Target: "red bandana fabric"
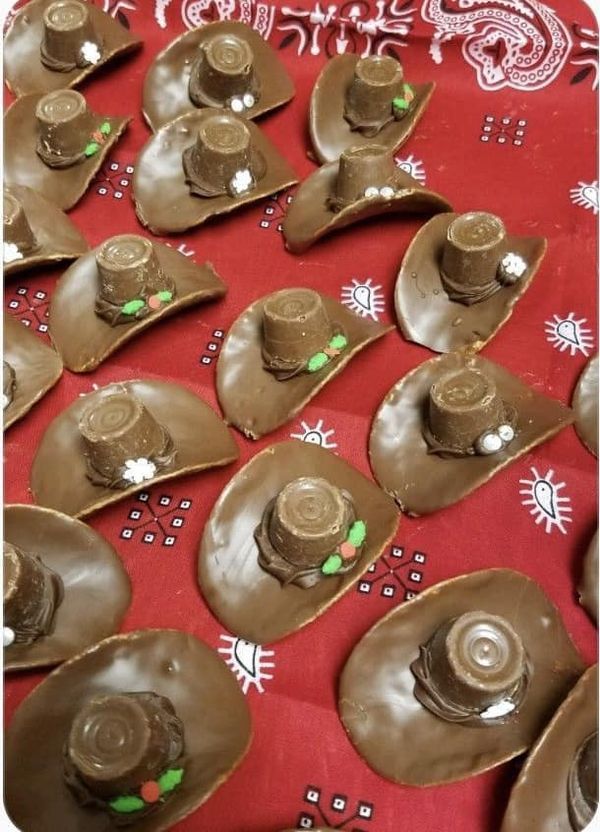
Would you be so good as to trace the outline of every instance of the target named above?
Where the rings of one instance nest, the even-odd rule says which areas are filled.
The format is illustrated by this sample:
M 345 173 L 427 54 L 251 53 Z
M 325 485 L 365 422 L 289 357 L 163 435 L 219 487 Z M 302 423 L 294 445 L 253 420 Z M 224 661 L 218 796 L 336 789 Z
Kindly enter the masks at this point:
M 353 646 L 382 615 L 443 579 L 487 567 L 516 568 L 538 581 L 558 607 L 587 664 L 596 660 L 596 630 L 575 597 L 581 559 L 597 523 L 596 462 L 571 428 L 515 462 L 459 504 L 426 518 L 402 518 L 394 543 L 346 596 L 315 622 L 275 645 L 259 648 L 228 633 L 210 614 L 196 584 L 196 557 L 204 523 L 221 490 L 236 470 L 267 444 L 292 437 L 327 447 L 368 474 L 367 441 L 372 416 L 392 384 L 433 354 L 407 341 L 395 330 L 365 350 L 290 423 L 257 443 L 235 434 L 241 453 L 240 464 L 158 485 L 94 515 L 89 523 L 116 546 L 133 581 L 133 603 L 122 628 L 171 627 L 189 631 L 215 648 L 237 676 L 253 713 L 254 741 L 243 764 L 203 807 L 175 827 L 178 832 L 270 832 L 326 826 L 357 832 L 497 831 L 522 758 L 460 784 L 426 790 L 397 786 L 374 774 L 355 752 L 337 716 L 336 697 L 339 674 Z M 502 216 L 511 233 L 547 236 L 550 245 L 542 267 L 511 318 L 481 354 L 504 365 L 536 389 L 568 403 L 585 362 L 597 349 L 595 229 L 599 207 L 595 134 L 599 36 L 592 12 L 581 0 L 552 0 L 552 8 L 535 0 L 400 0 L 276 3 L 253 0 L 95 0 L 144 39 L 144 49 L 91 77 L 83 89 L 95 112 L 135 118 L 71 215 L 92 246 L 117 233 L 143 233 L 132 208 L 132 177 L 139 150 L 150 134 L 141 114 L 142 79 L 154 56 L 182 31 L 220 19 L 242 20 L 256 29 L 275 48 L 294 79 L 298 91 L 290 104 L 260 120 L 260 125 L 303 179 L 316 168 L 308 158 L 307 114 L 312 85 L 328 58 L 343 53 L 397 55 L 410 82 L 436 81 L 437 89 L 414 133 L 397 154 L 397 164 L 462 210 L 483 209 Z M 400 261 L 423 220 L 391 216 L 353 227 L 321 241 L 302 257 L 286 253 L 280 226 L 294 189 L 165 241 L 199 262 L 212 261 L 230 289 L 224 301 L 192 309 L 141 334 L 89 376 L 66 373 L 56 387 L 5 436 L 5 502 L 32 502 L 27 483 L 35 450 L 49 422 L 79 395 L 111 382 L 145 377 L 182 383 L 219 410 L 215 392 L 215 363 L 229 326 L 250 302 L 275 289 L 303 284 L 330 295 L 364 318 L 394 323 L 393 290 Z M 61 267 L 21 274 L 5 282 L 5 310 L 47 342 L 47 308 Z M 5 686 L 6 719 L 46 674 L 11 675 Z

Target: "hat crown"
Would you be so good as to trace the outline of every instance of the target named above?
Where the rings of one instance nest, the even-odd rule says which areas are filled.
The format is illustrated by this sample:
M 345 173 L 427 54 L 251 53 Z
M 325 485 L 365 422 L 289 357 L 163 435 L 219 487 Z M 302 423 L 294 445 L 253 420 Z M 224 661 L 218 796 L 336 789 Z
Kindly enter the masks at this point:
M 448 227 L 446 239 L 443 250 L 441 266 L 442 282 L 446 281 L 447 291 L 451 294 L 463 287 L 472 290 L 489 286 L 496 283 L 496 273 L 505 248 L 506 232 L 504 224 L 500 218 L 487 212 L 475 211 L 460 215 L 453 220 Z
M 6 408 L 13 400 L 16 387 L 16 375 L 13 367 L 5 360 L 3 360 L 3 390 L 4 398 L 3 407 Z
M 145 297 L 163 289 L 171 291 L 173 287 L 172 281 L 167 278 L 161 269 L 155 249 L 151 241 L 139 235 L 125 234 L 108 238 L 97 251 L 95 257 L 100 283 L 99 294 L 112 304 L 121 305 L 132 299 Z
M 345 106 L 345 114 L 357 128 L 384 124 L 393 118 L 392 100 L 403 93 L 403 71 L 401 63 L 390 56 L 370 56 L 359 60 L 356 64 L 352 81 L 346 93 Z
M 4 625 L 13 630 L 17 642 L 30 643 L 51 631 L 55 611 L 62 598 L 62 580 L 38 558 L 5 541 L 4 545 L 3 558 Z
M 199 46 L 198 54 L 192 66 L 189 83 L 189 98 L 198 106 L 212 104 L 216 106 L 233 105 L 232 98 L 239 98 L 240 112 L 251 107 L 258 96 L 258 82 L 255 76 L 253 51 L 249 43 L 244 39 L 230 33 L 214 34 Z M 243 98 L 245 94 L 253 97 L 249 107 L 245 104 Z
M 57 0 L 46 7 L 42 17 L 43 33 L 40 49 L 41 60 L 45 67 L 53 71 L 66 71 L 96 63 L 100 60 L 101 42 L 95 31 L 92 19 L 87 4 L 78 0 Z
M 338 174 L 335 187 L 337 197 L 340 201 L 350 203 L 365 196 L 365 191 L 370 188 L 380 188 L 393 183 L 396 173 L 396 168 L 391 151 L 383 145 L 370 144 L 344 150 L 340 157 Z
M 266 299 L 263 308 L 263 351 L 267 357 L 291 363 L 303 363 L 326 346 L 334 331 L 321 295 L 313 290 L 300 288 L 282 290 L 273 294 Z
M 153 693 L 123 693 L 96 696 L 83 703 L 72 722 L 66 746 L 68 768 L 72 766 L 77 776 L 93 794 L 99 797 L 110 798 L 133 789 L 150 780 L 156 780 L 180 755 L 183 748 L 183 728 L 169 700 Z
M 62 89 L 48 93 L 37 102 L 35 115 L 37 120 L 39 137 L 38 152 L 44 162 L 52 166 L 67 166 L 81 160 L 92 129 L 93 118 L 88 109 L 85 98 L 76 90 Z
M 300 477 L 288 483 L 276 497 L 269 527 L 269 538 L 276 551 L 286 560 L 296 565 L 310 568 L 319 566 L 327 556 L 333 553 L 338 545 L 345 540 L 352 517 L 352 509 L 347 495 L 324 478 L 316 477 Z
M 574 832 L 583 832 L 591 822 L 598 808 L 598 731 L 595 731 L 584 739 L 577 749 L 570 768 L 568 779 L 568 810 L 570 823 Z
M 11 193 L 10 191 L 4 190 L 3 195 L 3 215 L 4 243 L 14 244 L 21 253 L 26 253 L 31 251 L 37 247 L 37 242 L 26 215 L 22 204 L 15 194 Z

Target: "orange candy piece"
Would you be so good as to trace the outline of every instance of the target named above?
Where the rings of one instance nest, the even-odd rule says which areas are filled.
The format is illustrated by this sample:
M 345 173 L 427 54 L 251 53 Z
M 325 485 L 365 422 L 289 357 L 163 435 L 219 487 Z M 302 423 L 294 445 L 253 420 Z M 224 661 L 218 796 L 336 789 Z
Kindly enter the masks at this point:
M 158 801 L 160 797 L 160 787 L 156 781 L 147 781 L 140 787 L 140 795 L 146 803 L 154 803 Z
M 353 558 L 356 553 L 356 549 L 350 542 L 346 541 L 339 546 L 339 552 L 341 556 L 344 560 L 348 560 Z
M 157 309 L 161 306 L 161 302 L 160 297 L 159 299 L 157 295 L 154 295 L 149 297 L 148 302 L 148 306 L 153 310 Z

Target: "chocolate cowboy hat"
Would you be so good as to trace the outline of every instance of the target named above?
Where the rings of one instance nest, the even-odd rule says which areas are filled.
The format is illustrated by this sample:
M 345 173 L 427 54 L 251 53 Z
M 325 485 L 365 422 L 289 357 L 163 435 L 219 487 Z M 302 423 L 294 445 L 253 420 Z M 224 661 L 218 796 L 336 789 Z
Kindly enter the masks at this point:
M 580 439 L 586 447 L 594 456 L 598 457 L 598 426 L 599 390 L 599 362 L 598 355 L 594 355 L 587 363 L 579 378 L 574 392 L 572 404 L 575 414 L 575 429 Z
M 3 245 L 4 276 L 6 277 L 36 266 L 75 258 L 85 253 L 89 249 L 86 241 L 72 222 L 57 206 L 30 188 L 13 184 L 3 190 L 3 224 L 4 228 Z
M 200 266 L 172 248 L 137 235 L 129 234 L 112 237 L 75 262 L 58 281 L 49 307 L 50 335 L 67 368 L 74 372 L 88 372 L 94 369 L 112 353 L 147 327 L 187 307 L 224 296 L 227 289 L 210 262 Z
M 344 150 L 338 160 L 319 168 L 301 184 L 283 222 L 283 231 L 287 248 L 294 253 L 302 253 L 321 237 L 335 230 L 377 215 L 392 212 L 427 214 L 451 210 L 451 205 L 441 196 L 425 188 L 395 164 L 391 150 L 382 145 L 370 144 Z
M 86 524 L 53 510 L 26 505 L 8 505 L 4 510 L 4 670 L 10 671 L 58 664 L 112 634 L 119 628 L 131 599 L 130 582 L 117 553 L 105 539 Z
M 467 346 L 475 351 L 481 349 L 510 317 L 514 306 L 528 288 L 543 258 L 547 246 L 545 238 L 508 235 L 501 219 L 493 214 L 475 211 L 463 214 L 447 213 L 433 217 L 415 235 L 402 261 L 395 290 L 396 313 L 401 330 L 406 339 L 423 345 L 437 352 L 448 352 Z
M 3 406 L 5 430 L 22 417 L 54 386 L 62 374 L 63 366 L 59 355 L 32 333 L 22 324 L 4 313 L 3 352 Z
M 531 745 L 584 668 L 556 607 L 533 580 L 518 572 L 505 569 L 487 569 L 442 582 L 388 613 L 358 642 L 341 673 L 338 713 L 360 756 L 380 775 L 397 783 L 425 786 L 457 781 L 489 769 L 522 753 Z
M 17 96 L 33 93 L 43 93 L 76 86 L 87 76 L 114 58 L 138 48 L 142 41 L 132 35 L 112 17 L 93 4 L 79 0 L 33 0 L 17 11 L 7 30 L 4 41 L 4 77 L 8 88 Z
M 599 613 L 599 547 L 598 532 L 597 529 L 583 557 L 583 565 L 578 588 L 579 602 L 586 610 L 596 625 L 598 625 Z
M 254 118 L 282 105 L 294 96 L 294 85 L 284 66 L 273 48 L 250 26 L 236 21 L 220 21 L 211 23 L 183 34 L 170 43 L 152 62 L 144 80 L 143 97 L 143 113 L 151 129 L 155 131 L 168 122 L 199 107 L 225 107 L 248 118 Z
M 197 226 L 216 215 L 225 214 L 277 192 L 297 182 L 294 172 L 271 143 L 255 124 L 230 112 L 207 107 L 184 115 L 165 125 L 143 146 L 136 163 L 133 181 L 133 192 L 137 216 L 153 233 L 175 233 Z
M 320 163 L 336 161 L 345 149 L 375 143 L 394 150 L 403 144 L 414 130 L 426 107 L 435 87 L 434 83 L 414 84 L 405 82 L 402 64 L 391 56 L 360 57 L 354 54 L 342 54 L 329 60 L 316 81 L 310 100 L 309 128 L 314 154 Z
M 250 714 L 243 695 L 233 675 L 213 650 L 188 633 L 171 630 L 141 630 L 108 638 L 69 661 L 49 675 L 19 706 L 5 735 L 5 805 L 9 815 L 22 832 L 46 832 L 51 829 L 63 832 L 105 832 L 127 825 L 139 832 L 159 832 L 170 828 L 201 805 L 227 779 L 246 754 L 251 738 Z
M 72 208 L 84 194 L 106 157 L 125 129 L 130 119 L 97 114 L 89 108 L 84 97 L 77 90 L 56 90 L 45 95 L 37 93 L 21 97 L 8 108 L 4 120 L 4 182 L 11 186 L 15 184 L 28 186 L 64 210 Z
M 320 390 L 325 384 L 341 371 L 356 353 L 391 330 L 390 326 L 368 322 L 358 317 L 338 302 L 311 289 L 295 288 L 282 290 L 263 297 L 249 306 L 233 324 L 223 344 L 217 365 L 216 380 L 218 398 L 227 421 L 250 438 L 255 439 L 274 430 L 294 417 Z
M 198 557 L 198 581 L 205 600 L 217 619 L 234 634 L 257 644 L 273 642 L 299 629 L 319 616 L 350 588 L 379 556 L 395 534 L 399 518 L 394 503 L 369 480 L 345 461 L 319 446 L 297 440 L 290 440 L 267 447 L 235 474 L 218 499 L 205 526 Z
M 76 517 L 82 517 L 156 483 L 209 468 L 222 466 L 237 459 L 238 449 L 225 425 L 202 399 L 180 385 L 151 380 L 136 380 L 112 384 L 79 397 L 50 423 L 38 447 L 31 470 L 31 490 L 36 502 Z M 68 471 L 68 476 L 60 476 L 62 471 Z
M 428 360 L 406 375 L 389 392 L 374 417 L 369 440 L 369 453 L 372 470 L 379 484 L 396 499 L 403 511 L 416 516 L 427 514 L 455 503 L 490 479 L 495 473 L 556 434 L 573 421 L 573 412 L 561 403 L 537 392 L 499 365 L 475 355 L 453 353 Z
M 590 832 L 598 827 L 590 825 L 598 808 L 598 664 L 588 669 L 569 693 L 535 743 L 512 790 L 501 832 L 583 832 L 586 828 Z

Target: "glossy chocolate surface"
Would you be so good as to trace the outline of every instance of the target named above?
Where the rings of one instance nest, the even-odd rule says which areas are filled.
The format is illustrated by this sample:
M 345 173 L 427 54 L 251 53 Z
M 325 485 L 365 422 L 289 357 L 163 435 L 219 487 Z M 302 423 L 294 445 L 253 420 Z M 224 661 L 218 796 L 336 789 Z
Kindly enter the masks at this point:
M 270 446 L 258 454 L 231 479 L 215 505 L 205 527 L 198 557 L 198 580 L 203 597 L 217 618 L 230 632 L 255 643 L 271 643 L 303 627 L 322 613 L 354 584 L 391 541 L 396 531 L 399 517 L 393 502 L 369 480 L 338 456 L 320 447 L 296 440 L 291 440 Z M 254 534 L 268 503 L 293 479 L 306 476 L 323 478 L 352 496 L 356 517 L 366 522 L 367 534 L 361 556 L 355 568 L 344 574 L 333 575 L 307 589 L 291 584 L 283 586 L 277 578 L 263 570 L 258 562 L 258 549 Z
M 569 780 L 576 755 L 583 742 L 598 729 L 598 664 L 588 669 L 568 694 L 537 740 L 526 760 L 512 791 L 500 832 L 578 832 L 582 827 L 573 824 L 569 816 Z M 588 828 L 592 832 L 593 824 Z
M 522 574 L 507 569 L 490 569 L 458 577 L 427 589 L 414 599 L 398 606 L 377 623 L 355 647 L 342 672 L 339 691 L 339 709 L 342 722 L 358 752 L 373 770 L 396 783 L 424 786 L 457 781 L 489 769 L 520 754 L 534 741 L 553 712 L 583 670 L 582 662 L 565 629 L 558 611 L 536 583 Z M 483 729 L 444 721 L 422 706 L 414 696 L 414 678 L 409 667 L 419 654 L 419 646 L 427 641 L 435 630 L 448 621 L 474 609 L 506 619 L 519 635 L 532 666 L 530 684 L 516 717 L 504 724 Z
M 475 355 L 465 359 L 457 352 L 428 360 L 410 372 L 389 391 L 374 417 L 369 440 L 369 453 L 372 470 L 379 484 L 395 498 L 402 510 L 412 515 L 425 515 L 455 503 L 486 482 L 497 472 L 536 446 L 549 439 L 573 421 L 573 412 L 561 403 L 535 391 L 499 365 Z M 494 381 L 501 399 L 516 410 L 515 438 L 497 453 L 450 458 L 430 453 L 423 431 L 430 388 L 444 373 L 464 366 L 480 370 Z
M 130 119 L 90 113 L 97 130 L 104 121 L 110 124 L 111 130 L 104 143 L 96 153 L 69 167 L 53 168 L 47 166 L 37 154 L 38 128 L 36 117 L 36 106 L 43 96 L 39 92 L 23 97 L 14 102 L 5 113 L 4 120 L 5 141 L 4 152 L 4 167 L 5 185 L 18 184 L 32 188 L 65 211 L 71 209 L 83 195 L 107 156 L 125 130 Z
M 261 92 L 254 105 L 242 114 L 249 119 L 255 118 L 289 101 L 294 96 L 294 85 L 284 66 L 271 46 L 251 27 L 236 21 L 217 21 L 182 34 L 157 55 L 150 67 L 144 81 L 143 100 L 143 113 L 150 127 L 155 131 L 171 120 L 194 110 L 195 106 L 190 98 L 188 87 L 193 62 L 197 59 L 200 47 L 213 37 L 220 35 L 232 35 L 246 42 L 252 50 L 254 72 Z
M 359 55 L 345 54 L 330 59 L 317 79 L 310 99 L 309 129 L 314 154 L 320 164 L 337 160 L 341 152 L 348 147 L 359 146 L 372 143 L 382 144 L 392 149 L 397 149 L 405 142 L 414 130 L 426 107 L 434 89 L 434 83 L 413 84 L 410 78 L 407 79 L 414 91 L 415 97 L 406 116 L 399 121 L 392 120 L 373 137 L 368 137 L 357 131 L 352 131 L 350 125 L 344 117 L 346 92 L 352 81 Z
M 118 55 L 122 55 L 139 47 L 141 42 L 110 15 L 94 4 L 86 3 L 92 27 L 97 37 L 102 43 L 101 56 L 97 63 L 63 72 L 49 70 L 41 61 L 40 48 L 42 43 L 44 28 L 43 19 L 45 11 L 55 0 L 34 0 L 18 10 L 7 31 L 4 42 L 4 67 L 6 84 L 15 95 L 20 96 L 35 92 L 46 92 L 56 89 L 76 86 L 88 75 Z
M 223 422 L 205 402 L 189 390 L 177 384 L 146 380 L 138 380 L 114 384 L 78 398 L 50 423 L 38 447 L 31 470 L 31 488 L 35 501 L 77 517 L 84 517 L 105 506 L 118 501 L 155 483 L 186 474 L 224 465 L 238 458 L 237 446 Z M 176 454 L 173 466 L 149 480 L 118 490 L 92 483 L 89 478 L 83 440 L 79 430 L 79 422 L 89 403 L 90 397 L 108 391 L 118 392 L 124 389 L 140 399 L 158 423 L 166 428 L 173 442 Z M 57 481 L 56 472 L 60 467 L 68 467 L 71 476 Z
M 389 326 L 365 321 L 331 298 L 321 295 L 326 310 L 332 323 L 340 326 L 348 341 L 346 348 L 318 372 L 300 374 L 281 382 L 265 368 L 263 362 L 263 307 L 267 296 L 260 299 L 247 308 L 233 324 L 226 337 L 218 359 L 216 381 L 218 398 L 226 420 L 250 438 L 257 438 L 270 432 L 291 419 L 312 399 L 327 382 L 341 371 L 356 353 L 391 330 Z
M 598 434 L 599 380 L 599 363 L 598 354 L 588 361 L 578 380 L 573 397 L 572 405 L 575 412 L 575 429 L 582 442 L 591 453 L 598 458 Z
M 6 429 L 19 419 L 23 417 L 40 398 L 53 387 L 62 375 L 63 367 L 61 360 L 57 353 L 16 319 L 5 313 L 3 338 L 4 350 L 4 358 L 14 372 L 14 384 L 11 403 L 4 409 L 4 429 Z
M 26 832 L 46 832 L 50 829 L 62 832 L 107 832 L 114 829 L 113 821 L 105 811 L 81 807 L 63 782 L 63 748 L 75 716 L 84 702 L 96 694 L 151 691 L 170 700 L 185 729 L 184 778 L 163 807 L 135 823 L 135 832 L 160 832 L 168 829 L 203 803 L 240 763 L 248 748 L 251 737 L 250 713 L 235 677 L 212 650 L 189 634 L 172 630 L 142 630 L 107 639 L 56 670 L 27 697 L 15 713 L 5 738 L 7 777 L 5 796 L 7 811 L 15 823 Z
M 143 146 L 137 159 L 133 181 L 136 212 L 140 221 L 154 233 L 176 233 L 201 224 L 213 216 L 228 213 L 242 206 L 256 201 L 298 182 L 294 172 L 279 152 L 252 121 L 244 121 L 251 134 L 253 145 L 266 161 L 266 173 L 253 189 L 235 198 L 225 194 L 207 199 L 190 194 L 182 163 L 182 152 L 194 144 L 198 126 L 218 112 L 211 108 L 205 108 L 182 116 L 164 126 Z
M 425 346 L 436 352 L 449 352 L 464 347 L 479 351 L 510 317 L 514 306 L 530 285 L 543 258 L 546 248 L 546 239 L 506 235 L 503 245 L 505 251 L 517 252 L 529 264 L 526 273 L 511 286 L 503 286 L 486 300 L 468 305 L 450 299 L 442 282 L 441 267 L 448 226 L 460 215 L 453 213 L 444 213 L 429 220 L 417 233 L 404 256 L 398 275 L 395 291 L 395 305 L 399 326 L 406 339 Z
M 400 168 L 396 168 L 394 175 L 388 186 L 396 191 L 392 197 L 359 198 L 338 210 L 333 210 L 330 200 L 335 194 L 340 165 L 338 160 L 319 168 L 301 184 L 288 210 L 283 223 L 283 231 L 286 241 L 286 246 L 292 253 L 301 253 L 323 236 L 331 232 L 372 217 L 387 213 L 428 214 L 451 210 L 451 205 L 444 197 L 427 189 Z
M 89 646 L 112 634 L 118 629 L 130 603 L 131 595 L 130 582 L 117 553 L 111 545 L 92 528 L 72 518 L 49 509 L 23 505 L 7 505 L 4 509 L 4 539 L 23 551 L 36 556 L 61 579 L 62 587 L 62 600 L 56 609 L 51 633 L 28 644 L 15 643 L 4 649 L 4 669 L 8 671 L 55 665 L 75 655 Z
M 599 615 L 599 548 L 598 531 L 596 531 L 584 555 L 581 574 L 578 586 L 579 600 L 581 604 L 586 610 L 594 622 L 598 625 Z
M 132 318 L 131 322 L 116 326 L 112 326 L 95 312 L 95 304 L 99 289 L 99 275 L 95 258 L 100 246 L 83 256 L 66 271 L 58 282 L 53 293 L 49 310 L 50 335 L 68 369 L 74 372 L 88 372 L 94 369 L 114 352 L 145 329 L 187 307 L 225 296 L 226 290 L 225 285 L 210 263 L 200 265 L 171 247 L 154 241 L 153 246 L 161 268 L 175 282 L 175 298 L 139 320 Z

